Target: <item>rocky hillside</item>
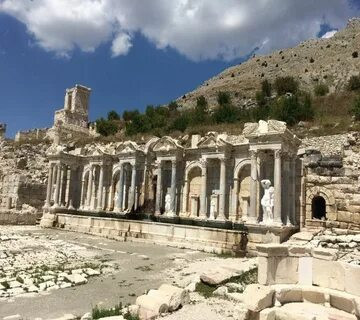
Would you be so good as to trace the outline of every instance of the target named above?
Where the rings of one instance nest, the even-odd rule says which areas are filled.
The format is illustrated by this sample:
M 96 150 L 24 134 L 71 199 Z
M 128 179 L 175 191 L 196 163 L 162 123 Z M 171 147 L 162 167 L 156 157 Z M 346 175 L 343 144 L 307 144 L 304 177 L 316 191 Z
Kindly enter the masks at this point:
M 350 77 L 359 74 L 360 70 L 360 18 L 354 18 L 349 20 L 346 28 L 336 33 L 331 39 L 314 39 L 303 42 L 293 48 L 279 50 L 268 55 L 260 56 L 255 56 L 244 63 L 228 68 L 218 75 L 210 79 L 193 91 L 179 98 L 178 102 L 186 108 L 193 107 L 196 102 L 196 98 L 203 94 L 207 99 L 210 106 L 216 105 L 217 91 L 227 91 L 231 93 L 234 102 L 239 106 L 249 106 L 253 104 L 256 91 L 260 88 L 261 81 L 265 79 L 272 81 L 277 77 L 290 75 L 299 81 L 301 88 L 311 92 L 316 84 L 323 83 L 329 85 L 330 93 L 344 90 Z

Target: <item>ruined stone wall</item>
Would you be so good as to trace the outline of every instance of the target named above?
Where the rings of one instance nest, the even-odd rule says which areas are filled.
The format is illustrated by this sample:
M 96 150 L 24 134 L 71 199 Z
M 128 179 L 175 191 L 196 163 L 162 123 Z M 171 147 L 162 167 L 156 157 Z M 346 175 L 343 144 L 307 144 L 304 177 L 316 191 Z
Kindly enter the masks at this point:
M 347 228 L 356 230 L 360 230 L 360 185 L 359 180 L 360 152 L 360 141 L 358 135 L 354 133 L 349 135 L 341 135 L 320 137 L 303 141 L 303 145 L 307 145 L 307 151 L 304 150 L 303 159 L 305 181 L 304 186 L 305 197 L 304 198 L 304 218 L 306 226 L 319 226 Z M 316 219 L 314 216 L 316 209 L 315 201 L 318 196 L 326 201 L 326 219 Z
M 47 137 L 49 129 L 47 128 L 43 128 L 45 129 L 36 129 L 25 131 L 20 131 L 16 133 L 15 140 L 17 142 L 21 142 L 21 143 L 34 141 L 45 140 Z
M 35 144 L 22 144 L 5 140 L 0 142 L 0 212 L 40 212 L 44 202 L 46 194 L 46 190 L 47 174 L 48 170 L 47 165 L 48 161 L 45 154 L 49 145 L 45 143 Z

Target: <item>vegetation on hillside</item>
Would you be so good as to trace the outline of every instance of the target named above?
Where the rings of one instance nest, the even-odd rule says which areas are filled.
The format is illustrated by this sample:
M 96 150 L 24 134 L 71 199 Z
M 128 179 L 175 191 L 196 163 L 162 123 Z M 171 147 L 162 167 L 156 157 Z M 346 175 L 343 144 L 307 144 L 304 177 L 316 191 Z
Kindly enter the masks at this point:
M 329 94 L 329 87 L 321 83 L 314 86 L 313 94 L 301 91 L 298 82 L 292 77 L 286 77 L 279 77 L 272 83 L 267 80 L 263 81 L 260 89 L 256 94 L 256 106 L 249 108 L 245 108 L 234 104 L 229 93 L 220 91 L 217 95 L 217 105 L 210 110 L 207 100 L 204 96 L 197 97 L 195 109 L 184 109 L 176 102 L 171 102 L 166 106 L 160 106 L 148 105 L 143 113 L 136 110 L 125 110 L 121 116 L 115 111 L 110 111 L 106 119 L 102 118 L 97 120 L 97 131 L 103 136 L 110 137 L 120 132 L 124 135 L 133 137 L 137 135 L 152 135 L 161 136 L 167 134 L 174 135 L 182 133 L 203 133 L 212 130 L 240 131 L 245 122 L 256 122 L 260 120 L 275 119 L 287 122 L 291 127 L 301 122 L 312 122 L 314 126 L 319 126 L 319 131 L 340 122 L 339 126 L 345 128 L 353 116 L 355 120 L 360 120 L 360 85 L 360 77 L 352 76 L 348 84 L 348 92 L 341 94 Z

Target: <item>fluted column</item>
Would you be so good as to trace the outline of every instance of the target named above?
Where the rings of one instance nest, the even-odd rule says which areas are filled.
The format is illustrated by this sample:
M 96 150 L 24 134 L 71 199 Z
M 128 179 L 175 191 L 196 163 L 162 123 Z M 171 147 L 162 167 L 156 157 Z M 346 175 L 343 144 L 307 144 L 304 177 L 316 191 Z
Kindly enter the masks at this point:
M 176 160 L 172 160 L 171 165 L 172 163 L 171 180 L 171 210 L 174 215 L 176 214 L 176 178 L 177 180 L 176 173 Z
M 186 174 L 184 182 L 183 195 L 182 212 L 185 216 L 188 211 L 188 192 L 189 186 L 188 180 L 187 173 L 184 174 Z
M 162 162 L 160 159 L 158 166 L 157 184 L 156 189 L 156 201 L 155 210 L 155 214 L 160 214 L 161 203 L 162 201 L 161 197 L 162 191 Z
M 123 209 L 123 193 L 124 175 L 124 167 L 123 163 L 120 167 L 119 179 L 118 184 L 117 190 L 118 194 L 117 200 L 115 206 L 119 211 L 122 211 Z
M 66 166 L 61 165 L 60 168 L 60 180 L 61 178 L 60 185 L 59 196 L 59 200 L 58 202 L 60 206 L 64 206 L 63 200 L 64 196 L 64 182 L 66 170 Z M 65 186 L 66 188 L 66 183 Z
M 221 158 L 220 161 L 220 188 L 219 211 L 219 216 L 216 218 L 219 220 L 224 220 L 226 219 L 225 214 L 225 209 L 226 189 L 226 162 L 224 158 Z
M 54 167 L 52 163 L 51 163 L 49 167 L 48 176 L 47 192 L 46 197 L 45 208 L 48 208 L 50 206 L 51 196 L 53 180 L 53 171 Z
M 61 173 L 60 175 L 61 168 L 60 170 L 61 166 L 62 165 L 58 164 L 56 166 L 57 175 L 56 173 L 56 183 L 54 199 L 54 207 L 58 207 L 59 206 L 59 202 L 60 184 L 61 180 L 60 179 Z
M 67 170 L 66 179 L 65 197 L 65 206 L 68 207 L 70 203 L 70 192 L 71 174 L 72 172 L 71 167 L 69 167 L 65 170 Z
M 293 226 L 297 224 L 296 219 L 296 201 L 295 197 L 296 193 L 296 159 L 295 157 L 291 157 L 290 162 L 290 199 L 289 212 L 290 222 Z
M 91 166 L 89 171 L 89 175 L 87 187 L 86 205 L 86 209 L 90 209 L 92 193 L 93 181 L 93 166 Z
M 97 200 L 97 210 L 103 210 L 103 192 L 104 174 L 104 165 L 101 165 L 100 168 L 99 182 Z
M 238 201 L 239 183 L 239 179 L 235 177 L 233 185 L 233 189 L 232 208 L 231 213 L 233 221 L 236 221 L 238 216 L 238 211 L 237 213 L 238 207 Z
M 257 221 L 257 200 L 258 178 L 258 170 L 257 166 L 258 162 L 258 155 L 257 151 L 253 150 L 251 152 L 250 150 L 251 162 L 251 170 L 250 191 L 250 203 L 249 214 L 247 220 L 248 222 L 252 223 L 256 223 Z
M 199 212 L 200 218 L 205 219 L 206 219 L 207 209 L 206 203 L 207 191 L 207 162 L 205 158 L 201 170 L 201 187 L 200 204 L 200 208 Z
M 274 207 L 274 222 L 277 224 L 282 224 L 281 214 L 282 210 L 282 200 L 281 196 L 282 196 L 281 192 L 282 184 L 282 170 L 281 157 L 282 153 L 281 150 L 275 150 L 274 153 Z
M 128 203 L 128 210 L 130 211 L 134 208 L 135 210 L 135 206 L 136 186 L 136 166 L 135 162 L 132 166 L 131 183 L 129 196 Z

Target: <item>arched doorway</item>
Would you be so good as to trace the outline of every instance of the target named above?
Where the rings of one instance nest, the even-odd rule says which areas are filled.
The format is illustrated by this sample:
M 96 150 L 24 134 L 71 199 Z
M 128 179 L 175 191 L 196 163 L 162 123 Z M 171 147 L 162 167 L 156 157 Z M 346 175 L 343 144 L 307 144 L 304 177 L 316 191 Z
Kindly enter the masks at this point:
M 326 203 L 325 199 L 321 196 L 315 196 L 312 201 L 312 218 L 314 219 L 325 220 L 326 218 Z

